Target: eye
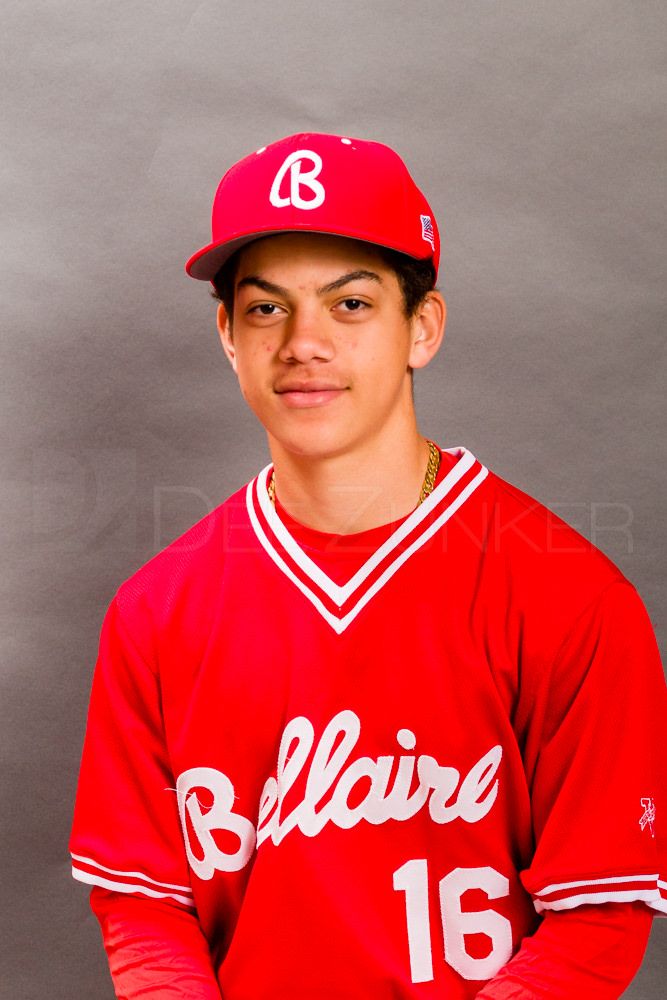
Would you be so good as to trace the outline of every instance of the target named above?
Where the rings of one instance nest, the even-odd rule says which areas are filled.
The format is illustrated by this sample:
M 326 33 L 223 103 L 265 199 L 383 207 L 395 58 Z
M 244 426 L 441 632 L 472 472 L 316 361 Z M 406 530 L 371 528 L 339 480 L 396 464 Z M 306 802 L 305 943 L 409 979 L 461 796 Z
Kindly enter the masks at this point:
M 347 298 L 337 305 L 347 312 L 358 312 L 369 305 L 362 300 L 355 298 Z
M 272 316 L 276 315 L 281 311 L 280 307 L 273 303 L 262 303 L 249 309 L 249 314 L 264 316 Z

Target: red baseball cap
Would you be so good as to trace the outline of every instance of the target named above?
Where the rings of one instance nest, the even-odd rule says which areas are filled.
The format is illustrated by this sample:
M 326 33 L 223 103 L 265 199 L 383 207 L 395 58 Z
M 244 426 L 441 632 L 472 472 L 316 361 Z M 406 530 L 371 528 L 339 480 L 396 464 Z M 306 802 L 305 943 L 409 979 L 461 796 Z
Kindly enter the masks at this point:
M 259 238 L 286 232 L 315 232 L 344 236 L 391 248 L 417 259 L 431 259 L 437 272 L 439 256 L 439 239 L 437 225 L 427 201 L 416 186 L 402 160 L 392 149 L 380 143 L 325 134 L 303 133 L 285 138 L 256 151 L 233 166 L 222 178 L 215 197 L 212 216 L 212 241 L 192 256 L 185 268 L 192 277 L 202 280 L 212 280 L 226 260 L 239 248 Z

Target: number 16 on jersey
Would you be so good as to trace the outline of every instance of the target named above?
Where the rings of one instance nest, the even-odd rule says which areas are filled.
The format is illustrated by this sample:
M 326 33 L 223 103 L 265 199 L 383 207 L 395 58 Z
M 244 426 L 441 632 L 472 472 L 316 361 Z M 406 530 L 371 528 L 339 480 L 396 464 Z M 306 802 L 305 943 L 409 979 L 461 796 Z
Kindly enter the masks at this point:
M 512 954 L 512 932 L 509 920 L 492 909 L 467 912 L 461 910 L 461 897 L 468 889 L 481 889 L 491 900 L 509 895 L 509 880 L 491 867 L 472 868 L 456 868 L 439 881 L 439 900 L 444 942 L 444 956 L 447 963 L 466 980 L 486 980 L 492 978 L 501 967 L 508 962 Z M 406 921 L 412 983 L 426 982 L 434 979 L 432 938 L 430 925 L 428 863 L 426 859 L 409 860 L 393 873 L 393 889 L 405 893 Z M 484 934 L 491 940 L 491 950 L 485 958 L 476 958 L 466 951 L 465 935 Z

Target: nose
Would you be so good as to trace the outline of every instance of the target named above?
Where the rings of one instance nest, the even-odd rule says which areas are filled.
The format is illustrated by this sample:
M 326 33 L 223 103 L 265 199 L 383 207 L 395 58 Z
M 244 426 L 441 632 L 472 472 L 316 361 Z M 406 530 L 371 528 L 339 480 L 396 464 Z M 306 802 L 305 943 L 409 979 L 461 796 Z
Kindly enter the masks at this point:
M 328 330 L 325 316 L 318 308 L 299 307 L 294 309 L 284 326 L 284 338 L 279 351 L 279 357 L 282 362 L 307 364 L 313 361 L 330 361 L 335 353 L 333 341 Z

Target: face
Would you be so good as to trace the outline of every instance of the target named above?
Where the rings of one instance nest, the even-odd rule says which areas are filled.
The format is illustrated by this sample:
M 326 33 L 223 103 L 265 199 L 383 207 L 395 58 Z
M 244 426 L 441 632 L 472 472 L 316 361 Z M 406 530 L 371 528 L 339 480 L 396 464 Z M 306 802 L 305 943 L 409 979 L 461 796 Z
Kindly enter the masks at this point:
M 439 347 L 444 321 L 444 304 L 437 293 L 432 293 L 423 310 L 409 321 L 405 316 L 401 291 L 396 277 L 374 247 L 350 239 L 316 234 L 286 234 L 255 241 L 242 251 L 236 278 L 233 325 L 231 331 L 223 306 L 219 312 L 219 324 L 223 345 L 237 375 L 245 398 L 266 429 L 274 458 L 281 449 L 300 456 L 331 457 L 358 450 L 360 454 L 414 427 L 410 369 L 424 366 Z

